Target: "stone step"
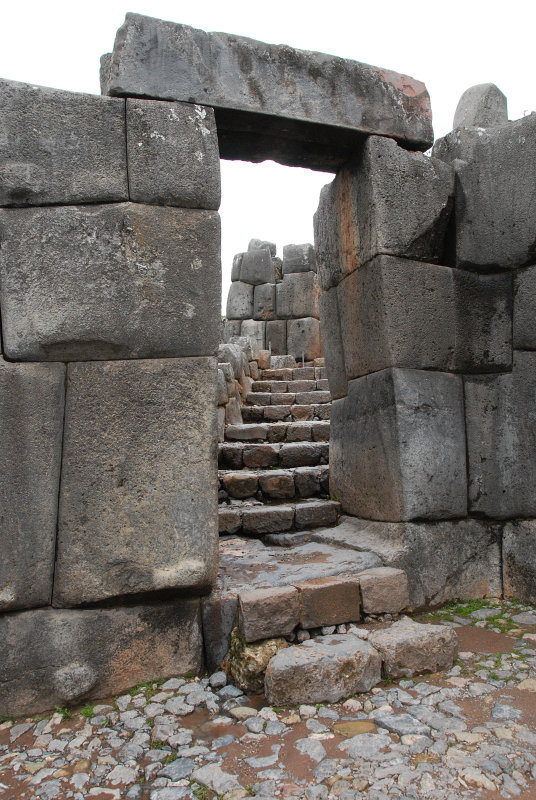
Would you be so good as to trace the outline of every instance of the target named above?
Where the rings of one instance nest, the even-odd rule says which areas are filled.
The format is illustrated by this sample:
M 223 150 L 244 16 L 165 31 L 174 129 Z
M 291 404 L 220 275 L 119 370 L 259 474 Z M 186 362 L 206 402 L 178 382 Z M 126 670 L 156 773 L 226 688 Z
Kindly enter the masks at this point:
M 246 397 L 246 405 L 267 407 L 274 406 L 310 405 L 323 404 L 331 403 L 332 398 L 329 391 L 322 391 L 314 390 L 312 391 L 288 392 L 249 392 Z
M 243 419 L 245 423 L 284 421 L 300 420 L 302 421 L 315 420 L 329 420 L 331 415 L 331 403 L 321 403 L 323 404 L 311 405 L 307 404 L 299 405 L 284 406 L 284 412 L 281 406 L 242 406 L 241 411 Z
M 238 499 L 244 499 L 256 496 L 260 499 L 275 500 L 315 497 L 321 495 L 327 496 L 329 492 L 329 465 L 308 467 L 299 467 L 282 470 L 259 470 L 255 471 L 243 470 L 223 470 L 219 472 L 219 491 L 223 500 L 227 497 Z
M 285 393 L 292 393 L 314 391 L 329 391 L 329 383 L 327 379 L 321 380 L 308 380 L 276 381 L 262 380 L 254 381 L 250 390 L 254 393 L 270 393 L 274 394 Z
M 225 430 L 225 437 L 226 441 L 243 442 L 265 441 L 270 442 L 291 442 L 306 441 L 329 442 L 330 422 L 322 420 L 310 420 L 312 421 L 278 422 L 271 424 L 267 422 L 261 423 L 247 423 L 227 426 Z
M 219 510 L 219 526 L 220 534 L 242 534 L 253 537 L 259 537 L 276 532 L 289 531 L 293 529 L 301 530 L 336 525 L 340 511 L 340 504 L 334 501 L 314 499 L 296 503 L 266 505 L 261 503 L 254 505 L 243 504 L 239 505 L 220 505 Z
M 256 469 L 274 467 L 282 468 L 306 466 L 313 466 L 327 464 L 329 460 L 329 442 L 295 442 L 251 444 L 240 442 L 225 442 L 218 445 L 218 463 L 219 469 L 239 470 L 243 468 Z
M 303 380 L 318 380 L 327 379 L 327 372 L 325 367 L 321 367 L 305 366 L 307 367 L 285 368 L 275 369 L 273 368 L 260 370 L 260 380 L 265 381 L 280 381 Z

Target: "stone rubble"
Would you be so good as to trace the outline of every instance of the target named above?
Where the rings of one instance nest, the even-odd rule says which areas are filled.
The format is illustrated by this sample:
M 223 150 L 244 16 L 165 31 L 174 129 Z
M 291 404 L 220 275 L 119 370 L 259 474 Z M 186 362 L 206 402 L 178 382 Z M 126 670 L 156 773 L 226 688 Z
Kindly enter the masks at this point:
M 474 650 L 462 649 L 457 662 L 448 672 L 385 682 L 370 691 L 334 704 L 303 704 L 296 708 L 270 707 L 261 695 L 246 696 L 219 671 L 201 679 L 182 677 L 135 687 L 129 693 L 72 711 L 60 708 L 50 715 L 24 720 L 4 720 L 0 725 L 0 790 L 3 800 L 28 797 L 43 800 L 178 800 L 200 800 L 218 795 L 227 800 L 237 800 L 254 795 L 261 798 L 292 797 L 298 800 L 346 800 L 433 797 L 438 800 L 494 796 L 504 798 L 524 796 L 536 782 L 536 735 L 533 731 L 533 695 L 536 690 L 536 608 L 504 601 L 471 601 L 435 611 L 426 618 L 460 634 L 464 648 L 474 642 Z M 354 635 L 339 635 L 337 639 L 359 641 Z

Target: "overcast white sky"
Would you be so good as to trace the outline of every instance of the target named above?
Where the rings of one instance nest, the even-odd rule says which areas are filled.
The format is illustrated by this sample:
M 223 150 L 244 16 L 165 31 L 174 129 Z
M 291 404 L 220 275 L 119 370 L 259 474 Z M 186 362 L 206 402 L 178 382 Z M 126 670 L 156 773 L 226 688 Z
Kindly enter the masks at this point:
M 112 50 L 116 31 L 129 11 L 184 23 L 210 31 L 222 31 L 310 50 L 317 50 L 395 70 L 424 81 L 431 96 L 436 138 L 448 132 L 458 99 L 464 90 L 475 83 L 495 82 L 507 96 L 511 120 L 536 109 L 536 71 L 534 65 L 534 44 L 536 5 L 533 0 L 451 0 L 447 3 L 402 3 L 398 0 L 322 0 L 272 0 L 258 4 L 249 0 L 202 0 L 188 3 L 165 0 L 93 0 L 87 3 L 56 0 L 21 0 L 17 3 L 0 0 L 0 21 L 2 36 L 0 51 L 0 77 L 76 91 L 99 93 L 99 55 Z M 224 294 L 226 298 L 233 253 L 246 249 L 250 237 L 276 240 L 279 255 L 285 243 L 312 241 L 312 219 L 321 186 L 332 176 L 271 164 L 253 165 L 240 162 L 222 162 L 223 198 L 222 202 Z

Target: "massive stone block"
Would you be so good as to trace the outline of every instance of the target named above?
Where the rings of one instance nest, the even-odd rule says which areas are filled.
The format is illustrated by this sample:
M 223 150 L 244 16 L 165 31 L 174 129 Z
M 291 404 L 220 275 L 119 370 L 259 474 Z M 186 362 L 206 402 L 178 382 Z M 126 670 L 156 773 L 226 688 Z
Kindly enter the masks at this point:
M 269 251 L 266 247 L 261 249 L 249 250 L 241 255 L 239 264 L 240 274 L 240 280 L 246 283 L 255 285 L 264 284 L 275 284 L 275 266 Z
M 513 344 L 516 349 L 536 350 L 536 315 L 534 311 L 536 307 L 536 266 L 514 272 Z
M 507 123 L 507 98 L 494 83 L 473 85 L 462 94 L 454 115 L 453 128 L 472 126 L 483 128 L 492 127 Z
M 324 290 L 338 284 L 341 279 L 381 253 L 435 263 L 442 260 L 446 230 L 451 212 L 454 193 L 454 169 L 438 160 L 402 149 L 391 139 L 373 136 L 368 138 L 354 160 L 340 171 L 334 181 L 322 189 L 318 210 L 315 215 L 315 246 L 319 281 Z
M 272 320 L 275 315 L 275 302 L 276 288 L 275 284 L 260 284 L 254 287 L 254 318 L 257 320 Z
M 311 317 L 307 317 L 302 319 L 288 320 L 287 325 L 287 351 L 297 359 L 304 357 L 306 361 L 311 361 L 322 356 L 322 347 L 320 337 L 320 331 L 318 319 Z
M 287 331 L 286 333 L 287 324 L 285 320 L 271 320 L 266 323 L 266 347 L 271 349 L 272 354 L 277 355 L 283 355 L 287 354 Z
M 62 203 L 67 204 L 123 201 L 128 199 L 127 165 L 125 141 L 125 102 L 115 99 L 75 93 L 10 81 L 0 80 L 0 205 L 20 206 Z
M 470 510 L 474 513 L 500 519 L 536 516 L 536 461 L 534 455 L 536 451 L 536 412 L 534 401 L 536 394 L 536 353 L 516 351 L 514 355 L 514 366 L 511 373 L 497 376 L 469 376 L 465 378 L 465 399 L 468 457 Z
M 274 45 L 223 33 L 208 33 L 183 25 L 129 13 L 117 35 L 107 77 L 106 93 L 113 95 L 141 96 L 201 103 L 215 108 L 222 157 L 259 161 L 269 158 L 292 165 L 328 170 L 344 162 L 363 134 L 376 133 L 393 137 L 417 149 L 427 149 L 433 141 L 429 96 L 423 84 L 407 76 L 361 63 L 314 52 L 296 50 L 284 45 Z
M 310 244 L 291 244 L 283 246 L 283 264 L 282 266 L 283 274 L 307 272 L 311 271 L 316 272 L 316 265 L 314 247 Z
M 185 103 L 171 103 L 134 99 L 127 99 L 126 104 L 126 120 L 129 187 L 130 199 L 136 202 L 215 210 L 219 207 L 221 194 L 219 153 L 213 109 Z
M 337 494 L 345 511 L 369 519 L 396 521 L 419 518 L 436 519 L 466 516 L 467 509 L 465 444 L 462 379 L 456 376 L 415 370 L 388 369 L 349 382 L 347 397 L 333 402 L 330 433 L 330 490 Z
M 216 212 L 167 208 L 126 203 L 120 204 L 20 209 L 5 209 L 0 212 L 0 291 L 4 351 L 10 359 L 59 361 L 211 355 L 217 348 L 220 331 L 220 312 L 219 217 Z
M 536 522 L 532 520 L 518 520 L 505 525 L 503 531 L 503 581 L 505 598 L 513 599 L 532 604 L 536 602 Z
M 474 128 L 457 129 L 438 141 L 434 147 L 434 156 L 454 165 L 456 170 L 455 251 L 456 266 L 474 268 L 481 271 L 492 271 L 498 268 L 510 269 L 531 264 L 536 260 L 536 113 L 504 125 L 483 130 Z
M 432 369 L 453 372 L 494 372 L 512 368 L 512 281 L 509 275 L 480 276 L 456 269 L 386 256 L 379 256 L 345 278 L 338 286 L 337 293 L 347 378 L 351 379 L 392 366 L 416 369 Z
M 266 325 L 267 323 L 261 320 L 246 319 L 241 322 L 241 336 L 253 339 L 256 344 L 257 350 L 263 350 L 265 347 Z
M 180 599 L 159 604 L 149 604 L 118 608 L 71 610 L 44 609 L 0 615 L 0 715 L 20 716 L 81 702 L 85 699 L 100 698 L 118 694 L 139 683 L 191 672 L 200 672 L 203 664 L 199 601 Z
M 318 307 L 318 300 L 320 292 L 319 286 L 314 272 L 309 272 L 286 274 L 283 279 L 276 287 L 276 309 L 277 317 L 283 319 L 293 319 L 307 317 L 313 317 L 318 318 L 319 314 Z
M 42 365 L 9 363 L 0 358 L 0 524 L 0 611 L 40 606 L 49 603 L 52 593 L 63 422 L 65 383 L 65 366 L 61 364 Z
M 227 318 L 232 319 L 251 319 L 253 316 L 253 306 L 254 288 L 252 285 L 239 281 L 231 282 L 227 299 L 226 312 Z
M 197 594 L 210 587 L 217 570 L 218 525 L 217 521 L 216 410 L 216 361 L 211 358 L 71 363 L 68 372 L 56 566 L 54 582 L 53 605 L 65 607 L 144 592 L 183 588 Z
M 330 391 L 333 399 L 338 399 L 347 395 L 347 383 L 343 344 L 338 303 L 338 291 L 336 286 L 331 289 L 322 293 L 319 300 L 320 328 L 322 346 L 325 359 Z M 351 335 L 350 330 L 347 335 Z

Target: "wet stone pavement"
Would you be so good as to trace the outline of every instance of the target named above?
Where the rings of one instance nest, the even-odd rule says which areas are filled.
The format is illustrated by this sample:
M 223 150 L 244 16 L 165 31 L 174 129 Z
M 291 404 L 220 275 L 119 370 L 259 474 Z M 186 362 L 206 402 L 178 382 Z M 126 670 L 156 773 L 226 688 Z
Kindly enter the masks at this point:
M 536 610 L 525 606 L 495 601 L 475 601 L 443 609 L 421 618 L 455 626 L 460 640 L 460 657 L 451 671 L 388 683 L 338 704 L 285 709 L 266 707 L 263 697 L 246 697 L 219 672 L 203 679 L 177 678 L 132 689 L 128 694 L 76 710 L 58 709 L 48 716 L 0 723 L 0 797 L 4 800 L 69 798 L 103 800 L 209 800 L 216 796 L 236 800 L 249 796 L 325 800 L 404 798 L 536 798 Z

